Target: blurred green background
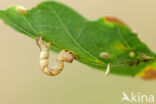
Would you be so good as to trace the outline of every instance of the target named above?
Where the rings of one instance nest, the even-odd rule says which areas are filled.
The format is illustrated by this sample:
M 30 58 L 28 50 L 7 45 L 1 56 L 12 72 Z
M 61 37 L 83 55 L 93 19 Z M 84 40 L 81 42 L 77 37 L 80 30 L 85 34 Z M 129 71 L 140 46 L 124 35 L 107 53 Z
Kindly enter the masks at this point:
M 138 78 L 126 77 L 114 75 L 110 75 L 107 77 L 104 76 L 104 72 L 99 71 L 77 62 L 70 64 L 65 63 L 65 68 L 61 74 L 55 77 L 51 77 L 47 76 L 42 73 L 38 63 L 39 57 L 39 50 L 34 40 L 31 39 L 15 31 L 9 27 L 5 25 L 0 20 L 0 86 L 0 104 L 130 104 L 126 102 L 121 102 L 122 92 L 131 93 L 132 91 L 137 94 L 139 92 L 142 94 L 152 94 L 156 96 L 156 81 L 145 81 Z M 90 0 L 57 0 L 63 3 L 68 5 L 76 10 L 86 17 L 93 20 L 103 16 L 114 16 L 119 18 L 127 23 L 131 28 L 136 30 L 139 34 L 140 39 L 144 42 L 156 53 L 156 41 L 155 43 L 156 35 L 156 5 L 155 7 L 156 1 L 154 0 Z M 12 5 L 22 5 L 27 8 L 31 8 L 38 4 L 41 0 L 0 0 L 0 9 L 5 9 Z M 56 57 L 56 53 L 52 53 L 51 58 L 51 63 L 54 65 Z

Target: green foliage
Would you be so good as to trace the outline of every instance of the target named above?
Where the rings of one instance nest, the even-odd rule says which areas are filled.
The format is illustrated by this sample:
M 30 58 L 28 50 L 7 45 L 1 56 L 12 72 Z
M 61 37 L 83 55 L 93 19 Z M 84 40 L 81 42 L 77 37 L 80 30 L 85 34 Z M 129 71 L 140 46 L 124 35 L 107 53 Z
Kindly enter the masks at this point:
M 11 7 L 4 11 L 0 11 L 0 17 L 5 23 L 9 25 L 16 30 L 34 39 L 37 37 L 42 36 L 45 41 L 51 42 L 52 46 L 51 47 L 52 50 L 58 52 L 63 49 L 65 49 L 73 52 L 78 58 L 77 60 L 88 65 L 96 68 L 105 71 L 108 63 L 112 64 L 111 65 L 111 73 L 119 74 L 124 75 L 129 75 L 133 76 L 141 72 L 142 69 L 152 63 L 155 63 L 155 59 L 156 55 L 148 49 L 148 47 L 138 39 L 137 35 L 131 31 L 128 27 L 122 24 L 117 21 L 111 21 L 106 18 L 101 18 L 95 21 L 88 20 L 70 8 L 62 4 L 55 2 L 50 1 L 48 2 L 43 2 L 36 7 L 29 10 L 22 9 L 16 6 Z M 103 56 L 99 55 L 103 53 Z

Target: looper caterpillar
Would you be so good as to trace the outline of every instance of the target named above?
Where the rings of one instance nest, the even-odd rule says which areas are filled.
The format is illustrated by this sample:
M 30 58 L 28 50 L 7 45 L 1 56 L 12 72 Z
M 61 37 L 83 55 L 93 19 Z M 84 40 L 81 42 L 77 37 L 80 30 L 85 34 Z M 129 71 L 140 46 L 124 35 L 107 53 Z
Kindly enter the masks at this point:
M 49 65 L 49 60 L 48 62 L 49 57 L 49 53 L 50 43 L 48 43 L 42 40 L 42 37 L 40 37 L 36 39 L 36 41 L 40 49 L 40 61 L 39 61 L 42 71 L 46 74 L 50 76 L 55 76 L 57 75 L 63 70 L 64 66 L 64 62 L 72 63 L 74 58 L 75 58 L 72 53 L 73 52 L 65 51 L 67 50 L 62 50 L 59 54 L 57 59 L 56 60 L 56 66 L 53 67 Z

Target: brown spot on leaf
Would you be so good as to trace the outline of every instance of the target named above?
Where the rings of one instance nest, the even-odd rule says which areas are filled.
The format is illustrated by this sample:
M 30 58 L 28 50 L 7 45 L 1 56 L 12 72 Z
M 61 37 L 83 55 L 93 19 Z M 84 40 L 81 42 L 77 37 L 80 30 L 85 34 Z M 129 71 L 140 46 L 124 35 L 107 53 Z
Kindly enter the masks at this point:
M 147 68 L 149 69 L 145 70 L 143 75 L 139 77 L 141 77 L 143 79 L 156 79 L 156 69 L 154 68 Z
M 103 17 L 109 22 L 114 23 L 118 23 L 123 25 L 126 26 L 126 24 L 120 20 L 114 17 L 107 16 Z
M 143 62 L 145 63 L 149 61 L 150 60 L 144 59 Z
M 110 58 L 110 54 L 107 52 L 102 52 L 101 54 L 100 52 L 100 57 L 105 58 L 103 59 L 107 59 Z
M 130 63 L 129 61 L 129 66 L 133 66 L 137 64 L 136 63 L 132 61 Z
M 118 44 L 116 45 L 117 47 L 118 48 L 122 50 L 127 50 L 129 48 L 125 46 L 122 44 Z
M 138 60 L 136 64 L 137 67 L 140 63 L 140 60 Z

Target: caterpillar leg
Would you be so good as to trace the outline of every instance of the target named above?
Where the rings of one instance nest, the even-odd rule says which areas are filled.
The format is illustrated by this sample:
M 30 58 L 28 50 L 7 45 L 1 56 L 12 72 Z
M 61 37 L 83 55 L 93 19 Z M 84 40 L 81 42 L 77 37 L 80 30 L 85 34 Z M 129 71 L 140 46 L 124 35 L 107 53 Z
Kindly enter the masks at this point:
M 72 54 L 73 53 L 65 50 L 62 50 L 59 54 L 56 60 L 56 65 L 54 66 L 50 66 L 49 63 L 48 58 L 49 60 L 49 53 L 50 43 L 48 43 L 42 40 L 42 37 L 40 37 L 36 39 L 36 41 L 40 49 L 40 64 L 42 71 L 46 74 L 50 76 L 55 76 L 57 75 L 63 70 L 64 66 L 64 62 L 72 63 L 73 61 L 73 59 L 75 59 L 75 56 Z

